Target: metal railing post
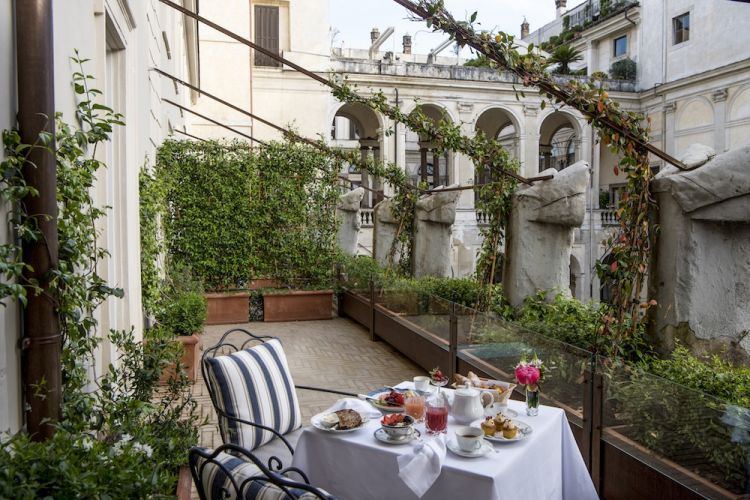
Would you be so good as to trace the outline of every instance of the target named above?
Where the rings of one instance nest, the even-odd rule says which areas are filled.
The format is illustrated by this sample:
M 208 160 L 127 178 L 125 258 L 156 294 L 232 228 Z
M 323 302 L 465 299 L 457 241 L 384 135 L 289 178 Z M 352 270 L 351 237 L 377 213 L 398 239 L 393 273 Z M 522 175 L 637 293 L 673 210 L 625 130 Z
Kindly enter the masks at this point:
M 456 304 L 455 301 L 451 303 L 451 307 L 449 329 L 449 355 L 450 359 L 449 378 L 452 380 L 457 372 L 458 358 L 458 328 L 456 310 Z
M 371 341 L 375 341 L 379 340 L 375 332 L 375 285 L 373 277 L 371 275 L 369 283 L 369 296 L 370 308 L 369 325 L 370 337 Z

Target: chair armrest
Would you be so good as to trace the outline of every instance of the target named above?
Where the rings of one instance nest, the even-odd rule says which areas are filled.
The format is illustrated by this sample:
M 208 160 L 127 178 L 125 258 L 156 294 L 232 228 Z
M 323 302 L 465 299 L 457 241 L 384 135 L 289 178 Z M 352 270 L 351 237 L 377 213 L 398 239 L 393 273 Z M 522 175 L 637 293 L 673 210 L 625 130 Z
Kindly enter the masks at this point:
M 357 393 L 352 393 L 335 390 L 331 389 L 321 388 L 309 386 L 295 385 L 296 389 L 302 389 L 315 391 L 342 395 L 346 396 L 357 397 Z

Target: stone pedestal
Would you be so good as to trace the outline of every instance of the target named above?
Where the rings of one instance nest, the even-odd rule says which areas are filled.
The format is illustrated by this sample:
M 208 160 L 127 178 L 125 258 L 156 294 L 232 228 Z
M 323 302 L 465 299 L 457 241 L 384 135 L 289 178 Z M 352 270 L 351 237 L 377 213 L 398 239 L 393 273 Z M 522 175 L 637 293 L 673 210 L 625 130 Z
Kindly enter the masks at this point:
M 691 170 L 682 172 L 671 166 L 660 173 L 652 184 L 659 208 L 656 216 L 660 228 L 657 238 L 649 287 L 650 295 L 659 303 L 652 311 L 651 333 L 665 352 L 672 350 L 677 339 L 697 353 L 721 353 L 733 361 L 750 365 L 750 251 L 750 145 L 714 157 L 713 151 L 705 146 L 693 145 L 680 158 Z
M 392 211 L 392 201 L 388 199 L 379 203 L 374 207 L 373 214 L 373 256 L 380 265 L 384 267 L 388 267 L 388 257 L 398 230 L 399 222 L 394 215 Z M 394 255 L 394 259 L 393 264 L 396 265 L 399 261 L 399 253 L 397 249 Z
M 337 244 L 344 254 L 352 256 L 356 256 L 358 249 L 358 237 L 361 226 L 360 207 L 362 199 L 364 198 L 365 190 L 360 187 L 340 197 L 336 211 L 336 215 L 339 225 L 337 236 Z
M 538 182 L 532 186 L 522 186 L 513 194 L 511 219 L 506 232 L 506 251 L 504 269 L 504 290 L 510 303 L 515 307 L 521 306 L 525 298 L 542 290 L 553 291 L 550 298 L 556 293 L 570 294 L 569 284 L 571 251 L 574 240 L 574 230 L 583 224 L 586 208 L 586 190 L 589 183 L 589 169 L 587 163 L 581 161 L 559 172 L 553 169 L 545 170 L 539 175 L 554 175 L 554 179 Z
M 424 276 L 451 277 L 451 232 L 452 226 L 455 221 L 457 203 L 462 191 L 450 191 L 443 193 L 438 192 L 419 198 L 416 207 L 416 233 L 414 243 L 415 278 L 419 278 Z

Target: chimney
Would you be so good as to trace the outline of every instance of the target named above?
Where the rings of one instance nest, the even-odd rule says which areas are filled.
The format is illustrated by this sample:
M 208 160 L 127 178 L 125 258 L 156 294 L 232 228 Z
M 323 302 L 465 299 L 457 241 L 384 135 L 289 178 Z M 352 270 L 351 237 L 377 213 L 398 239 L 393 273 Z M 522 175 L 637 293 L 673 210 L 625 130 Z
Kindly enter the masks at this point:
M 530 26 L 525 17 L 524 20 L 522 24 L 521 25 L 521 39 L 524 39 L 528 37 L 530 32 Z
M 373 43 L 378 40 L 379 36 L 380 38 L 380 33 L 378 27 L 374 27 L 371 32 L 370 34 L 371 38 L 371 43 Z
M 562 17 L 565 13 L 567 10 L 566 6 L 567 2 L 567 0 L 555 0 L 556 6 L 556 15 L 558 19 Z
M 404 35 L 403 38 L 403 54 L 411 54 L 412 52 L 412 37 L 409 35 Z

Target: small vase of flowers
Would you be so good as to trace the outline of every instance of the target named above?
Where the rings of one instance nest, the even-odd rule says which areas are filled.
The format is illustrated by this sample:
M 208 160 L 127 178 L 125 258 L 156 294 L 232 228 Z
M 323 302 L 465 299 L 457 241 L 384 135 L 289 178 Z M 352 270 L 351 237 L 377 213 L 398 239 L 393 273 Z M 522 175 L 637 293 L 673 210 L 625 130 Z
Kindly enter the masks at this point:
M 527 415 L 532 416 L 538 415 L 539 407 L 539 393 L 540 395 L 539 383 L 542 378 L 542 362 L 535 353 L 531 361 L 527 361 L 525 355 L 515 368 L 515 374 L 519 383 L 525 386 L 527 410 Z

